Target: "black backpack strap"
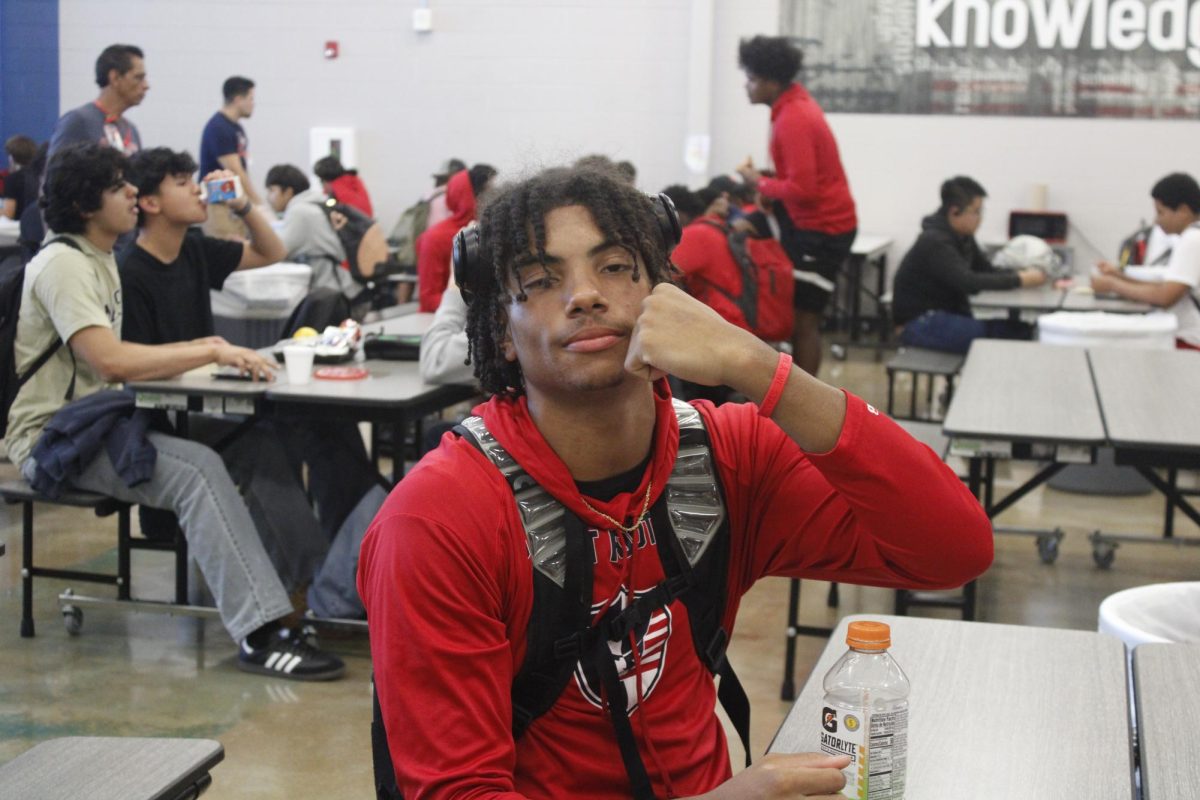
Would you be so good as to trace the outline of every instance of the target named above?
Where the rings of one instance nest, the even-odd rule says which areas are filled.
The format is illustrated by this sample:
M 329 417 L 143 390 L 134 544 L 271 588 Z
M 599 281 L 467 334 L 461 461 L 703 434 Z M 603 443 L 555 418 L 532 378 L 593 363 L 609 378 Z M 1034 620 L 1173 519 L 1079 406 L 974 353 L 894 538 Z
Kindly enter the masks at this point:
M 372 688 L 373 710 L 371 728 L 372 755 L 376 796 L 377 800 L 403 800 L 397 785 L 387 737 L 377 692 L 372 679 Z
M 64 344 L 62 337 L 56 337 L 54 341 L 34 362 L 24 375 L 18 377 L 17 386 L 18 391 L 51 359 Z M 71 356 L 73 368 L 69 385 L 64 399 L 70 401 L 74 399 L 77 373 L 77 364 L 73 351 L 68 348 Z M 81 247 L 73 240 L 64 236 L 56 236 L 45 244 L 43 248 L 56 243 L 65 245 L 79 252 L 83 252 Z
M 711 545 L 693 563 L 689 561 L 667 508 L 660 510 L 656 505 L 655 512 L 662 515 L 653 519 L 655 529 L 658 534 L 658 550 L 667 581 L 688 587 L 679 597 L 687 609 L 693 641 L 698 656 L 709 671 L 720 678 L 718 686 L 718 699 L 741 740 L 747 766 L 751 764 L 750 731 L 750 704 L 744 689 L 726 656 L 729 636 L 723 625 L 727 596 L 730 541 L 728 522 L 724 520 Z M 711 464 L 710 439 L 703 425 L 680 424 L 680 452 L 694 452 L 701 447 L 708 455 L 710 469 L 716 469 Z M 719 478 L 713 482 L 722 507 L 727 508 Z
M 617 670 L 607 637 L 600 636 L 595 638 L 588 660 L 597 672 L 604 692 L 607 707 L 625 769 L 630 782 L 633 800 L 656 800 L 651 781 L 639 752 L 628 713 L 628 696 Z M 614 607 L 600 622 L 601 628 L 612 627 L 618 617 L 622 616 L 633 608 L 629 607 L 618 616 Z
M 537 609 L 538 618 L 527 625 L 527 647 L 523 666 L 514 677 L 512 688 L 512 726 L 514 741 L 522 736 L 533 721 L 550 710 L 566 688 L 574 672 L 575 665 L 596 636 L 591 636 L 591 604 L 593 585 L 592 559 L 588 549 L 589 540 L 584 525 L 578 517 L 568 513 L 564 519 L 566 530 L 566 570 L 564 586 L 560 587 L 539 571 L 533 569 L 534 583 L 533 608 Z M 570 631 L 574 633 L 555 638 L 555 632 Z
M 758 311 L 758 281 L 757 268 L 746 245 L 747 233 L 743 231 L 735 231 L 713 220 L 701 219 L 700 222 L 722 231 L 725 235 L 729 249 L 738 266 L 742 281 L 742 293 L 736 296 L 711 283 L 711 288 L 735 304 L 742 313 L 747 323 L 752 329 L 757 327 Z

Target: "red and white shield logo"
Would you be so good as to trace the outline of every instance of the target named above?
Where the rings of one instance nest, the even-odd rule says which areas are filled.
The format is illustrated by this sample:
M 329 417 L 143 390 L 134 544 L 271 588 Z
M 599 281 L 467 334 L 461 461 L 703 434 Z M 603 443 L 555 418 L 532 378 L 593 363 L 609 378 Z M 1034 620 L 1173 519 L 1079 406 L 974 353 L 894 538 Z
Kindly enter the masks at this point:
M 641 696 L 644 700 L 651 695 L 661 676 L 672 628 L 672 613 L 669 607 L 655 611 L 648 622 L 620 642 L 609 642 L 609 647 L 616 664 L 618 676 L 625 688 L 627 699 L 627 714 L 632 715 L 638 706 L 638 684 L 640 675 Z M 601 687 L 588 680 L 581 663 L 576 663 L 575 680 L 583 696 L 596 708 L 603 708 Z M 593 623 L 613 609 L 623 610 L 632 602 L 627 587 L 622 585 L 617 596 L 608 601 L 594 604 L 591 609 Z M 634 592 L 633 599 L 648 593 L 648 589 Z

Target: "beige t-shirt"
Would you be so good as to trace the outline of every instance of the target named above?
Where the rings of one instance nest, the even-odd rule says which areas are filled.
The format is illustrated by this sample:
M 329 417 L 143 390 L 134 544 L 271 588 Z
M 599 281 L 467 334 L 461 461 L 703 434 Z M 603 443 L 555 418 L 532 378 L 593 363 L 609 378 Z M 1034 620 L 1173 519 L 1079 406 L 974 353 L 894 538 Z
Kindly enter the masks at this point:
M 113 254 L 99 250 L 83 236 L 69 235 L 81 247 L 82 253 L 62 243 L 45 246 L 26 268 L 20 312 L 14 346 L 16 373 L 22 376 L 58 336 L 65 342 L 82 329 L 94 326 L 109 327 L 119 339 L 121 333 L 122 303 L 118 270 Z M 113 386 L 104 382 L 82 358 L 72 359 L 69 347 L 63 345 L 21 389 L 10 408 L 6 441 L 10 460 L 19 465 L 27 459 L 50 418 L 67 402 L 65 398 L 73 372 L 75 376 L 74 400 Z

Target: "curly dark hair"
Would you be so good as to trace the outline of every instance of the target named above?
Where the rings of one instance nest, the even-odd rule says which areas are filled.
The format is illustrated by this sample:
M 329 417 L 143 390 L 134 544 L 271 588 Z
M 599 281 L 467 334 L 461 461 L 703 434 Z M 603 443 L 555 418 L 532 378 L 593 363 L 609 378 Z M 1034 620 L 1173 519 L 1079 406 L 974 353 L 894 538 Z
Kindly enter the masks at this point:
M 126 179 L 137 188 L 139 197 L 153 196 L 159 193 L 163 181 L 169 177 L 184 175 L 189 176 L 197 170 L 197 164 L 190 154 L 184 151 L 177 152 L 165 147 L 160 147 L 140 151 L 130 158 Z M 144 226 L 146 220 L 144 211 L 138 206 L 139 226 Z
M 739 45 L 739 66 L 754 76 L 787 85 L 793 82 L 802 69 L 803 63 L 803 53 L 786 37 L 771 37 L 759 35 L 741 41 Z
M 102 204 L 104 192 L 121 183 L 127 167 L 127 159 L 122 153 L 109 147 L 91 143 L 79 143 L 59 149 L 50 160 L 41 202 L 47 227 L 57 233 L 84 234 L 87 221 L 84 215 L 99 210 Z
M 603 236 L 637 255 L 633 276 L 636 282 L 643 267 L 652 285 L 672 281 L 673 276 L 663 236 L 654 209 L 653 200 L 611 174 L 593 169 L 551 168 L 525 180 L 501 187 L 484 207 L 480 221 L 480 245 L 477 274 L 472 276 L 472 299 L 467 314 L 468 358 L 485 392 L 513 397 L 524 394 L 524 378 L 519 364 L 505 360 L 502 346 L 507 326 L 506 304 L 526 301 L 524 293 L 511 294 L 509 288 L 514 277 L 513 263 L 520 255 L 535 253 L 544 260 L 546 240 L 545 219 L 549 212 L 569 205 L 586 207 Z

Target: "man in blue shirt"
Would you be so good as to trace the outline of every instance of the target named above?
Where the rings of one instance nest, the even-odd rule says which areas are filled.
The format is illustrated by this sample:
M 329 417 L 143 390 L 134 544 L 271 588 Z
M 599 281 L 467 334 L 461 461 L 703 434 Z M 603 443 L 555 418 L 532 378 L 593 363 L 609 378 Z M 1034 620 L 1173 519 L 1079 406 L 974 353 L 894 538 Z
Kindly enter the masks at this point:
M 261 205 L 262 201 L 248 176 L 248 139 L 240 121 L 252 117 L 255 103 L 254 81 L 241 76 L 232 76 L 223 83 L 224 106 L 209 119 L 203 130 L 200 147 L 200 175 L 206 175 L 217 170 L 228 170 L 239 178 L 248 199 L 255 205 Z M 204 231 L 213 236 L 246 238 L 248 231 L 244 223 L 232 215 L 226 205 L 212 205 Z

